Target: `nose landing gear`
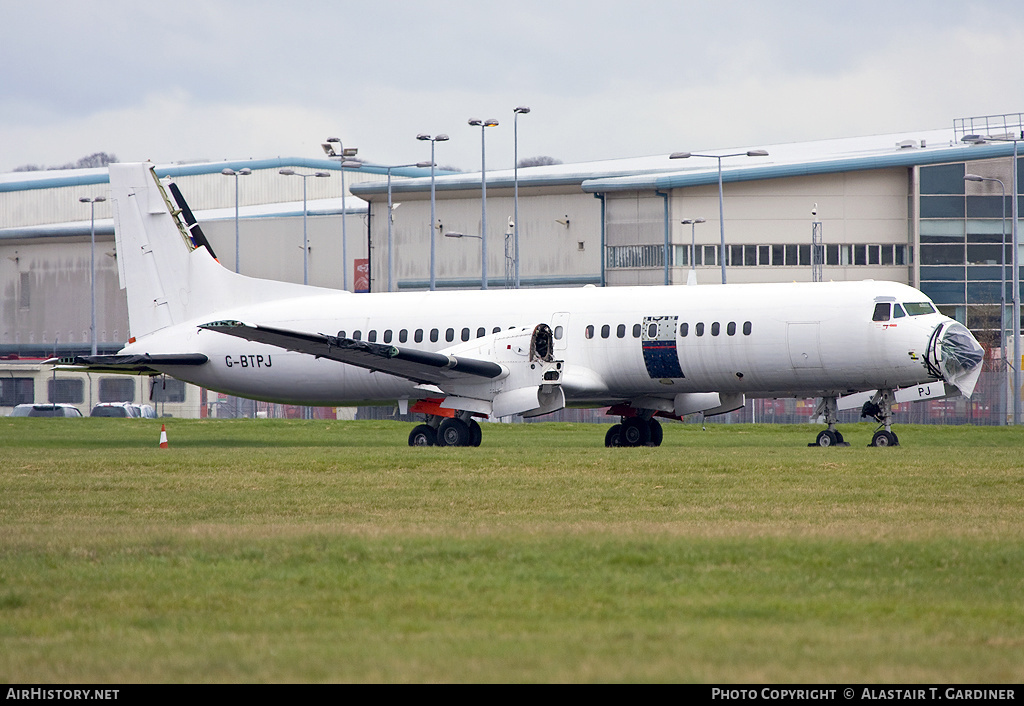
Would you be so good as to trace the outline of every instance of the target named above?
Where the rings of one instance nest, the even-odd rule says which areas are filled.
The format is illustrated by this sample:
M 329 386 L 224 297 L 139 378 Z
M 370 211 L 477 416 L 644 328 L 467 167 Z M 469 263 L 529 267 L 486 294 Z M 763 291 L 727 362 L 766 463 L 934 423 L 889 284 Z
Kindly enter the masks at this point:
M 836 397 L 823 397 L 815 410 L 815 416 L 822 416 L 828 428 L 819 433 L 815 442 L 807 444 L 811 447 L 849 446 L 850 444 L 844 440 L 843 435 L 835 428 L 838 420 L 838 407 Z
M 861 416 L 873 418 L 880 423 L 880 427 L 874 434 L 869 446 L 880 447 L 899 446 L 898 436 L 891 430 L 892 414 L 891 410 L 895 400 L 893 390 L 889 389 L 878 390 L 871 400 L 865 403 L 862 408 Z

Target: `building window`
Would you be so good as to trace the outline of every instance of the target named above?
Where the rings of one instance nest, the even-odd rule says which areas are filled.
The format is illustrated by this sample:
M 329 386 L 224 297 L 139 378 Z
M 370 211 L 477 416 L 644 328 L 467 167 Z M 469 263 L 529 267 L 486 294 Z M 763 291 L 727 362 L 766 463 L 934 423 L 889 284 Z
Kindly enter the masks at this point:
M 79 404 L 84 402 L 84 380 L 80 379 L 52 379 L 48 380 L 48 400 L 52 403 Z
M 32 378 L 15 378 L 5 377 L 0 379 L 0 406 L 8 406 L 12 407 L 21 404 L 29 404 L 34 403 L 34 382 Z
M 173 378 L 161 377 L 159 378 L 154 378 L 151 384 L 150 396 L 150 400 L 154 402 L 167 403 L 181 403 L 185 402 L 186 396 L 186 384 L 182 381 Z
M 135 380 L 132 378 L 118 378 L 106 377 L 99 380 L 99 402 L 135 402 Z

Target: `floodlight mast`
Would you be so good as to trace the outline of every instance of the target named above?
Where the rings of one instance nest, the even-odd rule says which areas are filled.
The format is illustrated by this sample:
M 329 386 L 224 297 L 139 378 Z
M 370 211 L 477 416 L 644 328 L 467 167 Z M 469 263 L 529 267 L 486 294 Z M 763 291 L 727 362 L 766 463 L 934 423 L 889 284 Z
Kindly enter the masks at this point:
M 676 152 L 669 155 L 669 159 L 686 159 L 692 157 L 712 158 L 717 160 L 719 196 L 720 226 L 720 257 L 722 284 L 726 284 L 726 256 L 724 223 L 722 159 L 737 156 L 746 156 L 750 157 L 765 156 L 769 154 L 766 150 L 759 149 L 742 152 L 719 155 L 684 152 Z
M 448 141 L 450 137 L 446 134 L 440 134 L 433 136 L 422 133 L 417 135 L 416 140 L 431 142 L 431 196 L 430 237 L 429 290 L 433 292 L 436 288 L 436 254 L 435 237 L 437 229 L 435 187 L 435 169 L 436 165 L 435 152 L 435 143 Z
M 347 274 L 348 270 L 346 220 L 346 197 L 345 168 L 358 168 L 362 166 L 360 162 L 353 160 L 349 161 L 349 158 L 355 158 L 358 153 L 358 148 L 345 148 L 340 138 L 336 137 L 329 137 L 321 146 L 328 157 L 339 157 L 342 195 L 342 231 L 343 289 L 348 291 L 348 281 Z M 333 149 L 335 145 L 339 146 L 337 150 Z

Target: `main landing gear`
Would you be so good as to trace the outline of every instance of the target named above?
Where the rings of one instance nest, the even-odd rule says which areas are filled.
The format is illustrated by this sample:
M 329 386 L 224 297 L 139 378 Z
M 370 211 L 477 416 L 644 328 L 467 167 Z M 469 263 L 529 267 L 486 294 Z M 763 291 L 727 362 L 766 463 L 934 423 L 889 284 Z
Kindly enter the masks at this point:
M 663 438 L 663 430 L 661 424 L 652 417 L 646 419 L 640 416 L 623 418 L 622 422 L 609 428 L 605 438 L 605 447 L 611 447 L 661 446 Z
M 415 426 L 409 436 L 409 446 L 469 446 L 478 447 L 482 439 L 482 431 L 478 422 L 471 417 L 469 413 L 459 411 L 458 416 L 449 418 L 429 414 L 426 423 Z

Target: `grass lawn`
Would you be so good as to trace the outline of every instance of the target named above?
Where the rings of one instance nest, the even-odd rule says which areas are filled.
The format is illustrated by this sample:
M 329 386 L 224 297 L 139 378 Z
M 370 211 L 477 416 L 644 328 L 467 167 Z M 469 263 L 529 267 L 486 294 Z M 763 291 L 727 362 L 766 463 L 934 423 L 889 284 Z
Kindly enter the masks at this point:
M 269 420 L 167 420 L 170 449 L 158 449 L 160 420 L 1 418 L 0 426 L 0 681 L 17 683 L 256 682 L 1022 682 L 1024 674 L 1024 431 L 1008 428 L 900 426 L 901 448 L 866 448 L 874 426 L 844 425 L 850 448 L 808 448 L 819 426 L 667 425 L 661 448 L 604 449 L 605 424 L 485 425 L 481 448 L 408 448 L 409 425 L 400 423 Z

